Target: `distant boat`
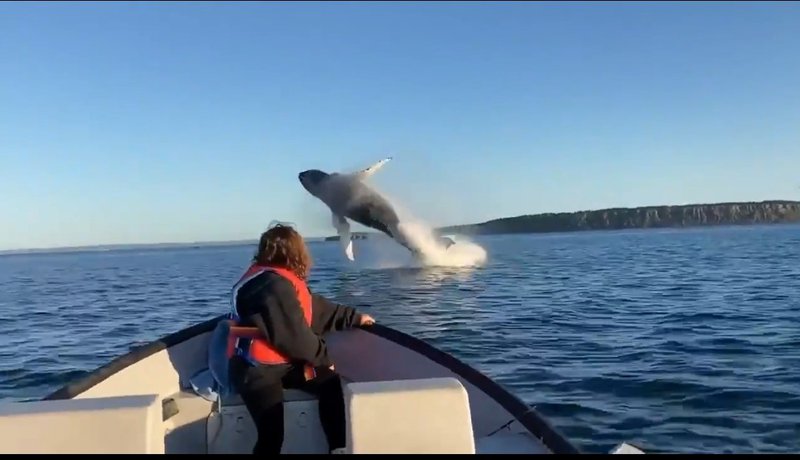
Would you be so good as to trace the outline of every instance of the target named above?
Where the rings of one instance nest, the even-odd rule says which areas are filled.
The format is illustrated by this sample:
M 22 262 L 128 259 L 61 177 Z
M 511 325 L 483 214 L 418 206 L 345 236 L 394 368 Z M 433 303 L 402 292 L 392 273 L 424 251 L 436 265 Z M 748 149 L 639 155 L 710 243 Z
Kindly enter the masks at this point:
M 351 233 L 351 240 L 364 240 L 368 238 L 368 234 L 366 233 Z M 339 235 L 335 235 L 333 236 L 325 237 L 324 241 L 339 241 L 340 239 Z
M 221 316 L 172 334 L 131 351 L 38 401 L 0 405 L 0 453 L 146 453 L 189 454 L 250 453 L 255 440 L 255 427 L 238 395 L 222 397 L 215 393 L 209 362 L 213 362 L 210 345 Z M 328 335 L 327 342 L 338 372 L 343 375 L 348 439 L 347 453 L 445 453 L 564 454 L 579 453 L 579 449 L 534 410 L 491 379 L 448 354 L 424 342 L 386 326 L 378 325 Z M 285 390 L 285 453 L 327 453 L 327 445 L 318 419 L 317 402 L 313 395 L 297 390 Z M 613 453 L 642 453 L 637 449 L 623 442 Z

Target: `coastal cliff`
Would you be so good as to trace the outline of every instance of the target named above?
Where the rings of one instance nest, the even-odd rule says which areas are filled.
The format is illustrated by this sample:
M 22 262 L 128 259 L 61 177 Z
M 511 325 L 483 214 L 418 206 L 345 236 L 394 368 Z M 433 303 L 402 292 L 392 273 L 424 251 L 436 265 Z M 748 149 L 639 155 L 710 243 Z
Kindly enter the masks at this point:
M 750 202 L 682 205 L 676 206 L 657 206 L 630 208 L 617 208 L 588 211 L 527 215 L 497 219 L 477 224 L 450 226 L 437 229 L 441 233 L 484 234 L 558 232 L 597 230 L 617 230 L 622 229 L 688 227 L 724 225 L 745 225 L 800 222 L 800 201 L 765 201 L 763 202 Z

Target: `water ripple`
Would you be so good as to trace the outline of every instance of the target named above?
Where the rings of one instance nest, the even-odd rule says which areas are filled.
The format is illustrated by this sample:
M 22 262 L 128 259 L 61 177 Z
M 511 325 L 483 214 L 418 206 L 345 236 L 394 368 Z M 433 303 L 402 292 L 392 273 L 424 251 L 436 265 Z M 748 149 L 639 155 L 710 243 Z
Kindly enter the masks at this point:
M 337 244 L 312 244 L 316 266 L 311 284 L 316 291 L 372 312 L 379 320 L 428 341 L 492 376 L 551 419 L 553 423 L 589 452 L 603 452 L 625 439 L 653 452 L 797 452 L 800 448 L 800 313 L 800 228 L 793 226 L 498 236 L 479 239 L 492 257 L 482 269 L 354 269 L 344 266 Z M 228 291 L 252 253 L 252 247 L 208 247 L 174 250 L 146 250 L 0 257 L 0 390 L 0 399 L 23 400 L 39 397 L 140 344 L 223 312 L 228 308 Z

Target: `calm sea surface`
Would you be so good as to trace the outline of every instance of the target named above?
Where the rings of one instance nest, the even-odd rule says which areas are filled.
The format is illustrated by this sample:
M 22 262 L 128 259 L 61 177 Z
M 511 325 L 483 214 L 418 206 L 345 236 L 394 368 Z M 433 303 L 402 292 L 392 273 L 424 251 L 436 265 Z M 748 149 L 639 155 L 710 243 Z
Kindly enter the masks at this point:
M 582 233 L 483 237 L 477 240 L 490 253 L 487 266 L 477 269 L 368 269 L 347 267 L 335 242 L 311 244 L 316 263 L 311 284 L 316 291 L 370 311 L 379 321 L 428 341 L 495 378 L 550 419 L 562 431 L 588 451 L 606 451 L 620 441 L 629 441 L 651 450 L 689 452 L 800 452 L 800 226 L 755 227 Z M 148 341 L 227 311 L 227 293 L 254 249 L 244 246 L 0 256 L 0 400 L 22 400 L 40 397 L 124 352 L 134 343 Z

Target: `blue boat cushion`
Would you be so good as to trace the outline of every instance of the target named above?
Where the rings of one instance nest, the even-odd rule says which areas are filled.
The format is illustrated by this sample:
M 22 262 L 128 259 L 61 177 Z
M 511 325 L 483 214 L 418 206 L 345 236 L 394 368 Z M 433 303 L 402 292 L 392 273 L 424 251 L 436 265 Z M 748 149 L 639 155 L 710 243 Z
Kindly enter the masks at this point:
M 231 321 L 223 319 L 217 323 L 208 345 L 208 367 L 199 371 L 190 378 L 189 382 L 194 392 L 205 399 L 214 402 L 225 404 L 229 401 L 240 400 L 231 387 L 228 369 L 228 360 L 226 355 L 227 339 Z
M 208 348 L 208 360 L 209 368 L 218 387 L 217 391 L 223 398 L 229 395 L 232 391 L 230 383 L 228 367 L 228 359 L 226 354 L 227 346 L 227 340 L 231 324 L 230 320 L 223 319 L 219 321 L 213 332 Z

